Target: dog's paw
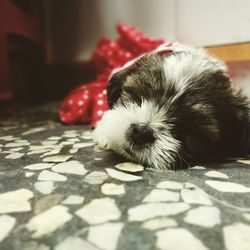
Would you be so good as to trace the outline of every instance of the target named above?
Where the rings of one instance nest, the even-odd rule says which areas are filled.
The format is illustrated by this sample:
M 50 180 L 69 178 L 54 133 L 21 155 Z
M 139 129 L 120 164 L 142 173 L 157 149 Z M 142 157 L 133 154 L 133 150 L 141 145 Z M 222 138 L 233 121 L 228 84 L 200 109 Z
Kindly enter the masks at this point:
M 96 144 L 96 146 L 100 148 L 101 149 L 105 150 L 109 150 L 110 149 L 109 146 L 107 138 L 106 138 L 103 136 L 98 136 L 100 137 L 96 138 L 96 140 L 94 140 Z
M 106 137 L 100 133 L 99 129 L 95 129 L 93 135 L 93 141 L 95 142 L 96 146 L 99 150 L 109 150 L 110 148 L 108 141 Z
M 112 120 L 112 118 L 110 115 L 111 111 L 106 111 L 102 117 L 102 119 L 97 123 L 96 127 L 93 132 L 93 140 L 95 143 L 97 148 L 101 149 L 102 150 L 110 150 L 111 148 L 111 146 L 108 137 L 109 139 L 110 129 L 110 124 L 109 120 Z

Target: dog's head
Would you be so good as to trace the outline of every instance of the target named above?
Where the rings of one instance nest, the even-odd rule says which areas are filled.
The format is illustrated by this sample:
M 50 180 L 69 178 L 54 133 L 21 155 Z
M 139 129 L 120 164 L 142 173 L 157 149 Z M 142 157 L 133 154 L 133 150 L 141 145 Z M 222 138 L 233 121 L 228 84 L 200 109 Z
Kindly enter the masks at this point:
M 178 168 L 197 158 L 214 153 L 214 146 L 221 137 L 221 120 L 217 117 L 225 115 L 221 105 L 228 106 L 231 113 L 230 106 L 232 93 L 229 79 L 225 74 L 225 67 L 223 63 L 207 55 L 201 50 L 185 47 L 177 48 L 170 53 L 156 53 L 152 52 L 144 55 L 129 66 L 125 67 L 113 74 L 108 85 L 108 100 L 111 110 L 106 112 L 96 129 L 96 134 L 104 138 L 107 147 L 128 158 L 133 161 L 159 169 L 172 168 Z

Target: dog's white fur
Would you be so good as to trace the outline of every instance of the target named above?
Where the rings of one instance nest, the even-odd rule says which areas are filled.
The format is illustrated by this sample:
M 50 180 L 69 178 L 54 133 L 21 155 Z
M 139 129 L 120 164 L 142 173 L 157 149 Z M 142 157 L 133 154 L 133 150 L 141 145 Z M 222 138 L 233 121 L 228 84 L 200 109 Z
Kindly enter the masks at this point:
M 123 106 L 118 106 L 114 109 L 105 112 L 101 120 L 94 131 L 94 141 L 98 146 L 107 150 L 113 150 L 129 159 L 133 160 L 134 156 L 127 153 L 125 149 L 130 147 L 130 145 L 126 138 L 126 132 L 132 124 L 141 123 L 145 123 L 150 124 L 151 128 L 156 129 L 164 129 L 165 133 L 161 133 L 156 143 L 149 150 L 145 148 L 143 151 L 138 152 L 134 151 L 134 152 L 139 160 L 148 164 L 152 164 L 159 169 L 164 169 L 164 161 L 167 159 L 172 160 L 172 155 L 178 150 L 179 142 L 170 136 L 171 124 L 164 124 L 163 121 L 165 119 L 163 110 L 159 110 L 153 103 L 144 100 L 141 106 L 134 103 L 128 103 Z M 163 151 L 162 148 L 168 148 L 168 151 Z M 148 160 L 150 155 L 150 161 Z

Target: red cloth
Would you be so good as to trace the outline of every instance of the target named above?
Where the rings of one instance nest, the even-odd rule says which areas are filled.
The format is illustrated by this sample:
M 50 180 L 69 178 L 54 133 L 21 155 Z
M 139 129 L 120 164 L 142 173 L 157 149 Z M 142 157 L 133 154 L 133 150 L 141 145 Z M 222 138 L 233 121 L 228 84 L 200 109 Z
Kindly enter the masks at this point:
M 79 122 L 88 123 L 94 126 L 100 119 L 103 113 L 108 109 L 106 88 L 109 77 L 113 69 L 123 66 L 127 62 L 142 54 L 152 50 L 165 42 L 161 39 L 152 39 L 139 31 L 134 27 L 123 24 L 117 24 L 117 30 L 120 36 L 117 40 L 113 41 L 107 38 L 102 38 L 93 53 L 92 58 L 92 63 L 96 71 L 97 76 L 95 80 L 79 87 L 72 91 L 62 102 L 60 112 L 60 117 L 61 121 L 67 124 L 71 124 Z

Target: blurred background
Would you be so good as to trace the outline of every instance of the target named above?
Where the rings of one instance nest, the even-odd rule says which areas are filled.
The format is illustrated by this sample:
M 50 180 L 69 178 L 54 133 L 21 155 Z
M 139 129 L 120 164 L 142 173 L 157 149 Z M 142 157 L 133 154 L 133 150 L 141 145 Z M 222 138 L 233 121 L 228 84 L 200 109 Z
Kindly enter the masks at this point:
M 250 0 L 208 0 L 91 0 L 0 0 L 0 117 L 12 111 L 12 103 L 38 103 L 50 100 L 59 100 L 77 85 L 95 78 L 90 63 L 91 54 L 101 37 L 106 36 L 110 38 L 116 38 L 117 34 L 115 28 L 116 22 L 122 22 L 136 26 L 142 31 L 155 38 L 162 38 L 168 41 L 176 41 L 196 46 L 209 48 L 211 52 L 232 64 L 238 69 L 246 64 L 249 71 L 250 51 Z

